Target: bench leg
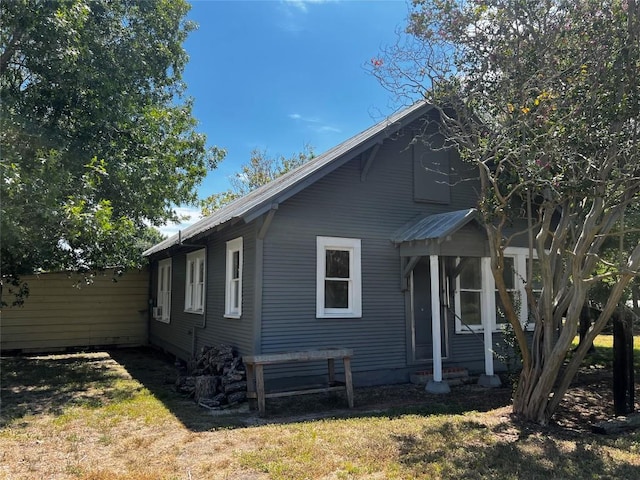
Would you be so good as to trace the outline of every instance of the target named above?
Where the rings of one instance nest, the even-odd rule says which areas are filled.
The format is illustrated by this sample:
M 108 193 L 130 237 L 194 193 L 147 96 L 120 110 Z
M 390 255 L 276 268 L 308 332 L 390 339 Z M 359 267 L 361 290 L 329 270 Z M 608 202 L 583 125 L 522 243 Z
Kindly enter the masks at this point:
M 335 383 L 335 363 L 334 359 L 330 358 L 329 360 L 328 358 L 328 382 L 329 386 L 333 386 Z
M 345 384 L 348 404 L 349 408 L 354 408 L 354 398 L 351 367 L 350 357 L 344 357 L 343 362 L 344 360 Z
M 257 364 L 255 367 L 257 397 L 259 414 L 264 415 L 266 410 L 265 399 L 264 377 L 263 374 L 263 365 Z
M 253 409 L 257 408 L 257 404 L 255 395 L 251 395 L 256 393 L 254 370 L 254 364 L 245 364 L 246 369 L 247 391 L 247 395 L 250 408 Z

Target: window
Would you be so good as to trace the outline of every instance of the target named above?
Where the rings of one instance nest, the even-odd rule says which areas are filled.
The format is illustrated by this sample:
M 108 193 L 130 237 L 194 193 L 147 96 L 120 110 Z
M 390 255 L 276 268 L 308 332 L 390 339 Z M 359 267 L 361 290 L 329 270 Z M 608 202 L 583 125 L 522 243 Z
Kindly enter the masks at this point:
M 532 292 L 535 298 L 539 300 L 542 290 L 542 279 L 539 260 L 536 258 L 534 258 L 532 264 Z M 526 322 L 526 326 L 530 329 L 534 329 L 535 320 L 535 316 L 533 313 L 529 315 L 525 312 L 524 317 Z M 529 271 L 529 263 L 527 260 L 526 264 L 526 268 L 527 274 Z M 526 296 L 526 292 L 522 294 Z
M 459 274 L 457 277 L 457 284 L 455 300 L 456 310 L 456 330 L 459 332 L 478 330 L 483 327 L 482 318 L 483 305 L 482 284 L 482 263 L 480 258 L 465 257 L 458 260 L 458 266 Z
M 205 289 L 205 250 L 203 249 L 187 254 L 186 269 L 185 311 L 195 313 L 204 313 Z
M 504 267 L 503 276 L 506 288 L 516 311 L 519 305 L 522 308 L 521 302 L 522 298 L 516 286 L 516 277 L 517 273 L 516 266 L 516 257 L 512 256 L 504 256 Z M 496 322 L 497 326 L 503 326 L 508 323 L 502 301 L 496 287 L 495 295 L 496 315 Z
M 154 317 L 156 320 L 169 323 L 170 319 L 171 301 L 171 258 L 158 261 L 158 277 L 157 308 Z
M 511 298 L 516 300 L 515 307 L 519 309 L 520 323 L 528 329 L 534 328 L 534 320 L 533 315 L 529 315 L 529 303 L 527 300 L 527 293 L 525 289 L 527 277 L 527 273 L 529 270 L 529 249 L 520 247 L 509 247 L 504 250 L 505 270 L 505 275 L 507 275 L 508 269 L 508 265 L 512 266 L 513 272 L 510 276 L 507 285 L 507 289 Z M 533 292 L 539 294 L 541 289 L 539 270 L 539 264 L 534 251 L 533 266 Z M 501 319 L 498 311 L 498 321 L 506 322 L 506 319 Z M 500 308 L 501 303 L 496 303 L 497 307 Z
M 316 317 L 321 318 L 343 318 L 348 317 L 357 318 L 361 317 L 362 306 L 361 293 L 361 239 L 326 237 L 317 237 L 317 282 Z
M 496 288 L 488 258 L 463 257 L 458 259 L 456 271 L 455 309 L 456 317 L 456 333 L 468 333 L 472 331 L 481 331 L 484 325 L 483 320 L 492 326 L 492 330 L 498 330 L 507 323 L 503 305 Z M 521 325 L 533 328 L 533 321 L 529 316 L 525 285 L 529 250 L 525 248 L 510 247 L 505 249 L 504 256 L 504 279 L 507 290 L 519 314 Z M 533 285 L 534 293 L 540 293 L 539 263 L 534 258 Z
M 243 239 L 241 237 L 227 242 L 226 269 L 226 284 L 225 317 L 240 318 L 242 305 L 242 279 L 243 257 Z

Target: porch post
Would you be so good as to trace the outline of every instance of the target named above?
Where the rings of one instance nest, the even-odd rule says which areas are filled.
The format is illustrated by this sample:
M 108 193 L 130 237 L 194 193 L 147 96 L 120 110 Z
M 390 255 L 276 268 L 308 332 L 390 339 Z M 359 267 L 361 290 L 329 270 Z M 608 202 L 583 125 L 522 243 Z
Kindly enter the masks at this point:
M 491 257 L 481 257 L 481 271 L 483 287 L 482 294 L 484 298 L 482 302 L 483 306 L 481 311 L 484 335 L 484 349 L 485 373 L 481 375 L 478 381 L 479 384 L 486 387 L 497 387 L 501 385 L 500 378 L 494 372 L 493 345 L 493 339 L 492 332 L 494 321 L 496 317 L 495 292 L 495 283 L 491 269 Z
M 442 381 L 442 357 L 441 346 L 442 342 L 441 333 L 441 310 L 440 289 L 439 258 L 437 255 L 430 255 L 430 275 L 431 297 L 431 308 L 433 356 L 433 379 L 427 383 L 425 390 L 430 393 L 448 393 L 450 390 L 448 383 Z

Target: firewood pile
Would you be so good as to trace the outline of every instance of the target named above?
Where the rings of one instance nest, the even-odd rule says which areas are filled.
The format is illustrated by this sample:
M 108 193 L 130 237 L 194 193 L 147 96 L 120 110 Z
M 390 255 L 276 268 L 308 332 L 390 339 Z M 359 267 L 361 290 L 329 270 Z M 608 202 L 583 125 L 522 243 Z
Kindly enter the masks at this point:
M 228 345 L 219 345 L 211 347 L 203 347 L 195 359 L 189 361 L 185 369 L 179 373 L 176 383 L 176 390 L 180 393 L 192 396 L 200 406 L 211 409 L 224 409 L 242 402 L 246 401 L 246 371 L 241 357 Z

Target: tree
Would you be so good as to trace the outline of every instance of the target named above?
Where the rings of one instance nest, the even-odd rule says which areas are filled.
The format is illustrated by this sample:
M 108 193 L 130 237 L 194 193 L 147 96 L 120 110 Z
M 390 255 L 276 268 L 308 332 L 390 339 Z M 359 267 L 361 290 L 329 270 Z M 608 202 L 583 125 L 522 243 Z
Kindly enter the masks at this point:
M 281 155 L 273 157 L 268 155 L 266 151 L 256 149 L 252 150 L 249 162 L 242 165 L 241 169 L 230 178 L 231 188 L 223 192 L 214 194 L 201 201 L 202 214 L 206 216 L 221 208 L 229 203 L 270 182 L 280 176 L 298 167 L 315 157 L 312 146 L 306 145 L 302 151 L 287 158 Z
M 197 132 L 190 99 L 185 97 L 182 73 L 188 58 L 182 44 L 194 25 L 184 19 L 189 7 L 187 1 L 133 0 L 64 0 L 56 1 L 16 0 L 1 3 L 0 85 L 1 199 L 1 263 L 3 284 L 17 276 L 39 270 L 82 270 L 138 266 L 149 228 L 176 219 L 175 205 L 197 202 L 195 187 L 224 155 L 224 150 L 206 148 L 204 135 Z
M 621 235 L 621 218 L 640 198 L 640 16 L 635 0 L 542 0 L 489 0 L 483 1 L 415 0 L 405 37 L 380 58 L 372 59 L 372 70 L 385 86 L 400 96 L 427 99 L 439 112 L 439 131 L 448 147 L 456 147 L 464 159 L 477 165 L 481 184 L 479 207 L 489 240 L 492 270 L 505 314 L 514 330 L 522 353 L 522 368 L 513 402 L 513 411 L 528 420 L 546 424 L 557 408 L 595 336 L 601 331 L 640 268 L 640 244 L 630 245 L 623 256 L 608 261 L 601 255 L 607 239 Z M 534 316 L 535 328 L 531 344 L 519 322 L 504 282 L 504 250 L 514 241 L 513 220 L 520 218 L 528 225 L 522 232 L 530 247 L 526 300 Z M 615 279 L 600 314 L 577 352 L 568 355 L 588 291 L 607 279 Z M 532 291 L 533 253 L 537 254 L 542 291 L 537 295 Z M 608 271 L 597 271 L 606 262 Z

